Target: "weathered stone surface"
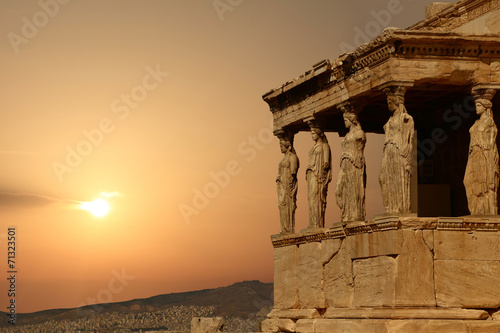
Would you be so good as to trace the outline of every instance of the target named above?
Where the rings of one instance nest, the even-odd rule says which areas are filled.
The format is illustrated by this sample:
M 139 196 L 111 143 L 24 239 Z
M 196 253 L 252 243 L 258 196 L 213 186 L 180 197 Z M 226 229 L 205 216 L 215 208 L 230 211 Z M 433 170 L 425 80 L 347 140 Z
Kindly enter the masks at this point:
M 311 333 L 316 332 L 316 325 L 317 319 L 301 319 L 296 322 L 296 332 L 299 333 Z
M 494 308 L 499 305 L 500 293 L 499 282 L 500 262 L 492 260 L 495 255 L 498 233 L 494 231 L 442 230 L 411 229 L 378 231 L 352 235 L 342 238 L 329 239 L 292 246 L 276 247 L 275 309 L 301 309 L 366 307 L 377 306 L 420 307 L 424 306 L 454 308 L 458 307 L 479 308 Z M 383 245 L 374 245 L 377 249 L 391 248 L 387 240 L 402 239 L 398 256 L 381 256 L 352 260 L 352 252 L 376 253 L 371 244 L 367 246 L 368 250 L 361 250 L 365 243 L 377 243 Z M 431 248 L 435 249 L 437 259 L 458 257 L 462 260 L 433 260 Z M 489 260 L 476 261 L 471 259 L 484 257 Z M 308 237 L 315 240 L 315 233 L 311 231 Z M 358 247 L 354 246 L 355 242 L 362 244 Z M 355 281 L 353 268 L 357 271 Z M 435 265 L 438 271 L 432 274 Z M 433 292 L 435 285 L 440 289 Z M 435 303 L 436 293 L 439 303 Z M 463 248 L 471 250 L 460 252 Z M 299 305 L 299 288 L 301 301 Z
M 461 32 L 478 34 L 491 33 L 500 33 L 500 23 L 499 18 L 500 14 L 498 10 L 493 10 L 490 8 L 488 13 L 479 17 L 473 21 L 466 24 L 462 26 L 454 31 Z
M 384 320 L 352 320 L 348 319 L 342 320 L 321 320 L 321 319 L 316 322 L 316 332 L 319 333 L 383 333 L 387 332 L 386 328 L 386 324 Z
M 364 258 L 387 255 L 395 255 L 400 253 L 403 240 L 402 230 L 389 230 L 379 232 L 367 233 L 351 236 L 352 240 L 352 247 L 351 254 L 353 259 Z
M 274 249 L 274 308 L 281 309 L 285 309 L 296 308 L 298 305 L 297 279 L 297 256 L 298 248 L 295 244 L 290 246 L 280 247 Z
M 401 254 L 397 257 L 397 275 L 395 283 L 395 298 L 396 306 L 425 306 L 434 307 L 436 304 L 434 288 L 433 255 L 432 253 L 424 242 L 422 230 L 403 230 L 403 245 L 401 250 Z
M 400 217 L 400 224 L 402 229 L 435 229 L 437 224 L 438 220 L 437 218 L 425 217 Z
M 480 232 L 496 232 L 500 231 L 500 218 L 491 216 L 485 217 L 479 217 L 468 216 L 464 218 L 439 218 L 437 229 L 443 231 L 457 231 Z
M 444 320 L 440 321 L 411 320 L 392 320 L 386 323 L 387 328 L 386 333 L 415 333 L 428 332 L 451 333 L 468 333 L 468 328 L 466 323 L 462 321 L 454 321 L 452 320 L 448 321 Z
M 493 320 L 499 320 L 500 322 L 500 310 L 495 312 L 491 315 Z
M 468 322 L 468 329 L 469 327 L 468 333 L 496 333 L 500 332 L 500 322 Z
M 358 259 L 353 261 L 354 288 L 354 299 L 353 304 L 357 307 L 384 306 L 394 306 L 395 282 L 397 270 L 397 263 L 395 258 L 387 256 L 378 257 L 363 259 Z
M 209 318 L 199 317 L 193 317 L 191 323 L 191 333 L 211 333 L 222 332 L 223 327 L 224 323 L 224 319 L 221 317 L 213 317 Z
M 326 303 L 323 288 L 323 268 L 321 260 L 322 255 L 321 248 L 321 243 L 317 242 L 313 242 L 299 245 L 297 260 L 297 280 L 298 300 L 299 308 L 305 309 L 324 308 L 326 307 Z
M 432 333 L 436 332 L 443 333 L 495 333 L 500 332 L 500 322 L 473 320 L 424 320 L 412 319 L 408 320 L 380 319 L 304 319 L 296 321 L 296 333 L 396 333 Z M 266 331 L 269 332 L 277 332 L 275 331 Z
M 296 330 L 296 325 L 294 321 L 290 319 L 266 319 L 262 321 L 261 326 L 261 331 L 264 332 L 295 332 Z
M 422 230 L 423 236 L 424 241 L 430 251 L 434 251 L 434 230 Z
M 451 3 L 435 2 L 426 6 L 425 11 L 425 17 L 426 19 L 430 18 L 440 12 L 454 5 Z
M 435 230 L 435 255 L 436 259 L 452 259 L 475 260 L 483 261 L 482 260 L 500 261 L 500 233 L 494 232 L 475 232 L 471 233 L 451 231 Z
M 338 238 L 336 239 L 332 239 L 322 240 L 321 245 L 322 258 L 321 260 L 323 266 L 327 263 L 339 252 L 342 241 L 342 240 Z
M 483 320 L 489 318 L 488 312 L 482 310 L 447 308 L 362 308 L 352 309 L 328 308 L 323 317 L 328 318 L 343 319 L 341 318 L 362 319 L 443 319 L 466 320 Z
M 435 260 L 435 280 L 437 305 L 441 307 L 487 308 L 498 308 L 500 305 L 500 262 L 486 261 L 454 260 Z
M 319 313 L 316 309 L 283 309 L 285 310 L 279 309 L 274 309 L 266 316 L 269 318 L 278 318 L 301 319 L 306 319 L 319 318 L 321 317 Z
M 354 291 L 354 287 L 351 256 L 350 254 L 351 250 L 352 237 L 348 237 L 343 240 L 340 249 L 337 254 L 335 254 L 331 260 L 324 265 L 324 292 L 328 308 L 329 307 L 348 307 L 352 306 Z

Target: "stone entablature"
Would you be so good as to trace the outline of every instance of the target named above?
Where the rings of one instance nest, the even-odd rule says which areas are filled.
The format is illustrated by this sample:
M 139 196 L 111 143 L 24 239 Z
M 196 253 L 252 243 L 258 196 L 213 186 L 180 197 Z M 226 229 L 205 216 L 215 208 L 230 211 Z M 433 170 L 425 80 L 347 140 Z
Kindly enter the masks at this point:
M 432 32 L 395 29 L 386 29 L 382 35 L 352 52 L 344 55 L 333 62 L 325 60 L 317 64 L 309 71 L 292 81 L 263 95 L 263 99 L 268 103 L 273 114 L 275 131 L 291 125 L 303 130 L 305 125 L 298 123 L 304 119 L 328 110 L 332 111 L 339 105 L 347 101 L 356 102 L 358 99 L 365 103 L 369 103 L 369 92 L 393 81 L 413 82 L 418 81 L 425 83 L 437 82 L 441 85 L 464 86 L 482 83 L 500 82 L 500 74 L 494 63 L 500 62 L 500 38 L 499 34 L 481 35 L 472 35 L 448 32 Z M 454 72 L 471 73 L 463 76 L 452 75 Z M 450 61 L 454 62 L 455 66 L 449 66 Z

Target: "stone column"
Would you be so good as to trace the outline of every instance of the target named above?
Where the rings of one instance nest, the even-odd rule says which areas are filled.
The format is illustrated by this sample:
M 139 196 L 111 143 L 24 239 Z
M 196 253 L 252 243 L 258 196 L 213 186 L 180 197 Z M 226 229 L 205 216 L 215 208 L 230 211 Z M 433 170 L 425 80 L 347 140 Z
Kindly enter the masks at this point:
M 467 164 L 463 181 L 466 191 L 468 206 L 471 215 L 497 215 L 498 211 L 497 194 L 499 182 L 499 156 L 496 141 L 498 130 L 493 118 L 492 108 L 492 104 L 491 100 L 495 94 L 496 90 L 483 85 L 474 87 L 472 93 L 475 99 L 476 111 L 479 117 L 472 126 L 469 131 L 470 135 L 470 141 Z
M 404 103 L 407 86 L 412 84 L 400 82 L 392 82 L 382 88 L 387 96 L 388 107 L 391 114 L 390 118 L 384 126 L 385 138 L 382 163 L 379 178 L 386 214 L 403 215 L 411 213 L 411 176 L 413 171 L 414 161 L 414 136 L 415 134 L 413 118 L 407 113 Z
M 278 130 L 273 133 L 279 138 L 281 151 L 283 154 L 283 158 L 280 162 L 278 168 L 278 174 L 276 179 L 278 199 L 278 205 L 280 216 L 281 234 L 290 234 L 295 232 L 295 221 L 296 197 L 298 188 L 297 179 L 297 174 L 299 166 L 299 161 L 293 146 L 294 134 L 288 131 L 282 130 Z
M 309 153 L 309 162 L 306 171 L 306 178 L 308 190 L 309 216 L 309 228 L 325 228 L 325 223 L 324 219 L 325 215 L 326 205 L 328 186 L 331 180 L 331 153 L 327 138 L 322 129 L 313 117 L 305 120 L 308 124 L 311 132 L 312 138 L 315 143 Z
M 342 140 L 342 153 L 340 161 L 340 169 L 335 190 L 336 200 L 341 212 L 341 222 L 360 221 L 364 221 L 366 212 L 365 211 L 366 166 L 365 165 L 364 151 L 366 140 L 366 134 L 362 129 L 357 116 L 359 109 L 355 109 L 351 103 L 347 102 L 339 106 L 343 113 L 344 122 L 348 132 Z

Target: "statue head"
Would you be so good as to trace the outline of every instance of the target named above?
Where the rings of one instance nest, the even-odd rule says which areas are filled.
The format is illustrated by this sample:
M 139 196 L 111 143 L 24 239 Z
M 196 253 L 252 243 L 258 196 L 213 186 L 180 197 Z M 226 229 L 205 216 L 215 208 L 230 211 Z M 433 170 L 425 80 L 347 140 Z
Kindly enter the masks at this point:
M 491 101 L 487 99 L 481 98 L 477 99 L 476 99 L 475 103 L 476 107 L 476 111 L 478 115 L 482 115 L 484 113 L 487 115 L 492 117 L 493 116 L 492 111 L 492 105 L 493 105 Z
M 352 112 L 344 112 L 343 115 L 344 121 L 346 128 L 351 128 L 351 126 L 350 124 L 354 125 L 355 127 L 359 127 L 359 121 L 357 116 L 356 113 Z
M 282 154 L 287 152 L 292 150 L 290 149 L 293 149 L 292 143 L 289 140 L 281 138 L 280 141 L 280 146 Z
M 404 105 L 405 101 L 405 98 L 406 88 L 402 86 L 396 86 L 394 87 L 388 87 L 384 89 L 385 94 L 386 92 L 387 98 L 388 108 L 391 113 L 393 113 L 397 111 L 406 112 L 406 109 Z
M 280 141 L 280 148 L 282 153 L 292 152 L 295 153 L 295 151 L 293 147 L 294 135 L 283 131 L 277 135 Z
M 328 142 L 326 136 L 323 131 L 322 129 L 314 118 L 311 118 L 307 120 L 307 124 L 309 125 L 313 141 L 317 142 L 319 140 L 324 142 Z
M 391 93 L 387 95 L 387 98 L 388 108 L 391 113 L 393 113 L 399 109 L 401 109 L 401 105 L 405 106 L 404 105 L 404 96 L 399 95 Z
M 326 136 L 323 131 L 319 126 L 311 126 L 310 129 L 312 135 L 313 141 L 317 142 L 319 138 L 320 139 L 325 142 L 327 142 L 327 140 Z
M 482 116 L 484 114 L 491 117 L 493 116 L 492 111 L 492 104 L 491 100 L 494 96 L 497 90 L 490 88 L 481 88 L 479 87 L 472 90 L 472 94 L 475 100 L 476 111 L 478 115 Z

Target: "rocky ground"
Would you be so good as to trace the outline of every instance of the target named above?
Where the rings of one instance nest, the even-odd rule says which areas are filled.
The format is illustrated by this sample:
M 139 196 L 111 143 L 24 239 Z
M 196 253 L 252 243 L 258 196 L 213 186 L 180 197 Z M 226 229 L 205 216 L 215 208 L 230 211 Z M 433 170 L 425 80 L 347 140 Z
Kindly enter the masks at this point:
M 190 331 L 190 325 L 192 317 L 210 317 L 215 316 L 216 310 L 216 306 L 184 306 L 173 306 L 159 311 L 135 313 L 98 313 L 84 318 L 69 320 L 52 320 L 42 323 L 0 328 L 0 333 L 16 333 L 21 332 L 32 333 L 77 332 L 81 333 L 100 332 L 143 332 L 166 331 Z M 237 317 L 225 317 L 224 331 L 231 332 L 254 332 L 258 331 L 258 324 L 263 318 L 262 314 L 256 314 L 244 319 Z

